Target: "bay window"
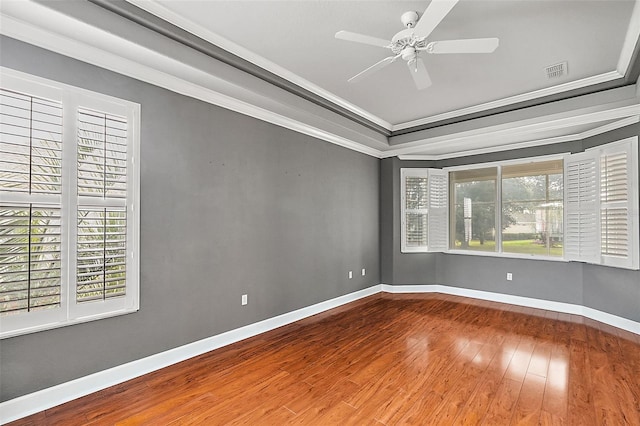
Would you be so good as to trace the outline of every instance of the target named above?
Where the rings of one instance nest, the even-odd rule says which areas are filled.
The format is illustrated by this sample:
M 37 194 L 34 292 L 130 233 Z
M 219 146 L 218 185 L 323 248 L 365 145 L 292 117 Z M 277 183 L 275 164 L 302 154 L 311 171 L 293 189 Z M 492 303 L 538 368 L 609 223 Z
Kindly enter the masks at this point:
M 634 137 L 587 150 L 581 153 L 559 155 L 440 169 L 401 169 L 402 252 L 430 251 L 585 262 L 639 270 L 638 165 L 638 138 Z

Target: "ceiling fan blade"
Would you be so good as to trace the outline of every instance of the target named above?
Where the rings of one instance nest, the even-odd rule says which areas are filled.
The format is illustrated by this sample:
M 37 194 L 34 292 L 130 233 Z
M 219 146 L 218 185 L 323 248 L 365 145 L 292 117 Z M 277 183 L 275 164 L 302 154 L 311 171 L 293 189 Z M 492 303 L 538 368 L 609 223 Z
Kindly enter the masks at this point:
M 499 38 L 480 38 L 478 39 L 469 39 L 455 40 L 437 41 L 429 43 L 425 49 L 428 53 L 437 54 L 468 53 L 491 53 L 496 50 L 499 44 Z
M 416 37 L 427 37 L 444 18 L 457 3 L 459 0 L 432 0 L 419 20 L 414 29 L 414 33 Z
M 389 47 L 390 41 L 375 37 L 360 34 L 347 31 L 339 31 L 335 34 L 335 38 L 338 39 L 360 43 L 371 45 L 384 48 Z
M 409 63 L 408 64 L 409 69 L 412 76 L 415 84 L 418 90 L 422 90 L 428 88 L 432 83 L 429 75 L 423 62 L 421 58 L 417 58 L 415 62 Z
M 358 81 L 367 75 L 372 73 L 378 70 L 383 68 L 396 60 L 400 55 L 392 56 L 385 58 L 356 75 L 351 78 L 347 81 L 352 83 Z

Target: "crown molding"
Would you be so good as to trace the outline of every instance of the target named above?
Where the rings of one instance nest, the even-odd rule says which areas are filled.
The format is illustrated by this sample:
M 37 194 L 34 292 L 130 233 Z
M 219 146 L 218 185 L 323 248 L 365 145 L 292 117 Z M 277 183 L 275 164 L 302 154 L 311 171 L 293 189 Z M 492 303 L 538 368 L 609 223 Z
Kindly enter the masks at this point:
M 476 149 L 464 150 L 450 153 L 434 155 L 424 154 L 414 154 L 396 155 L 400 160 L 417 161 L 415 160 L 429 161 L 433 161 L 449 159 L 496 152 L 508 151 L 513 150 L 538 146 L 549 145 L 579 140 L 580 138 L 579 134 L 572 134 L 564 136 L 540 139 L 529 141 L 511 144 L 504 146 L 480 148 Z
M 476 129 L 469 131 L 430 138 L 426 138 L 406 143 L 383 152 L 382 157 L 405 156 L 429 149 L 446 147 L 451 151 L 442 155 L 444 159 L 460 156 L 466 152 L 475 150 L 470 148 L 480 143 L 493 142 L 491 146 L 486 148 L 495 151 L 508 150 L 521 144 L 509 144 L 508 141 L 523 136 L 528 136 L 534 142 L 537 134 L 555 130 L 567 129 L 576 126 L 626 118 L 640 115 L 640 105 L 636 100 L 633 104 L 620 106 L 620 102 L 598 111 L 592 111 L 591 107 L 585 110 L 540 117 L 535 119 Z M 557 141 L 549 143 L 565 142 L 565 139 L 551 138 Z M 561 138 L 570 138 L 576 136 L 568 135 Z M 456 147 L 460 149 L 454 151 Z
M 640 116 L 636 115 L 611 123 L 580 133 L 580 139 L 585 139 L 604 133 L 618 129 L 624 127 L 635 124 L 640 122 Z
M 459 157 L 514 150 L 519 149 L 567 142 L 584 139 L 634 124 L 640 122 L 640 115 L 636 115 L 583 132 L 557 137 L 540 139 L 496 147 L 490 147 L 466 150 L 450 153 L 438 155 L 426 155 L 416 154 L 398 155 L 399 160 L 412 160 L 435 161 Z
M 510 105 L 533 100 L 566 92 L 623 78 L 625 76 L 616 70 L 606 73 L 574 81 L 555 86 L 526 93 L 470 107 L 452 111 L 399 124 L 392 126 L 392 132 L 409 129 L 425 125 L 458 117 L 477 113 Z

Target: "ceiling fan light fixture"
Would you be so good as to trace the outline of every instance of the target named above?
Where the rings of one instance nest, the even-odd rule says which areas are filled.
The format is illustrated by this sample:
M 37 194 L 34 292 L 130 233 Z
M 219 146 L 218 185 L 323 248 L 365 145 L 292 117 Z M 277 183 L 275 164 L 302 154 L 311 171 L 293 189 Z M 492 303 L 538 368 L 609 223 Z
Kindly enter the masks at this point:
M 408 61 L 415 60 L 417 53 L 416 55 L 416 50 L 414 47 L 408 46 L 402 50 L 401 55 L 403 56 L 401 56 L 403 60 Z

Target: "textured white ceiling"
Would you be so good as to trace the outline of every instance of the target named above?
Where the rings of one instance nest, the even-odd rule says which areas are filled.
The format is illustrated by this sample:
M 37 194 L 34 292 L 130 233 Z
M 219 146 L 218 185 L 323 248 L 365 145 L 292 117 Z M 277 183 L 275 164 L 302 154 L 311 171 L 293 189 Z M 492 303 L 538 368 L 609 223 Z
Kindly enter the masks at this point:
M 550 87 L 615 71 L 620 57 L 634 4 L 634 0 L 464 0 L 460 1 L 433 32 L 429 40 L 495 37 L 500 38 L 500 47 L 492 54 L 427 55 L 424 59 L 434 85 L 417 92 L 404 62 L 399 61 L 357 83 L 348 83 L 347 79 L 388 55 L 385 49 L 334 39 L 335 31 L 346 30 L 388 39 L 403 28 L 398 17 L 407 10 L 424 11 L 429 1 L 159 1 L 160 8 L 153 9 L 138 0 L 134 3 L 254 62 L 295 81 L 301 79 L 393 125 L 397 125 Z M 544 72 L 545 67 L 563 61 L 568 61 L 569 74 L 561 79 L 548 80 Z

